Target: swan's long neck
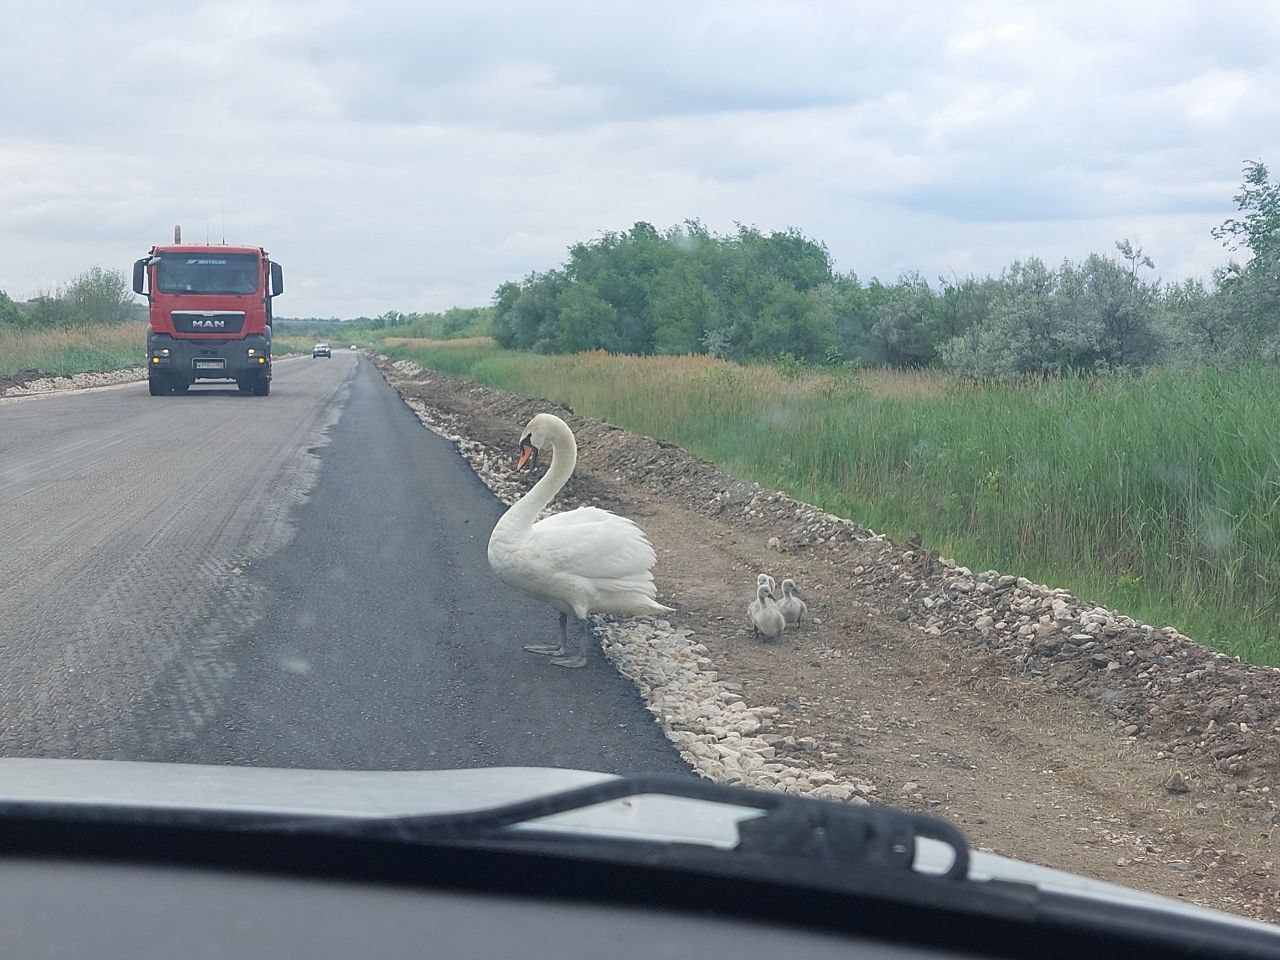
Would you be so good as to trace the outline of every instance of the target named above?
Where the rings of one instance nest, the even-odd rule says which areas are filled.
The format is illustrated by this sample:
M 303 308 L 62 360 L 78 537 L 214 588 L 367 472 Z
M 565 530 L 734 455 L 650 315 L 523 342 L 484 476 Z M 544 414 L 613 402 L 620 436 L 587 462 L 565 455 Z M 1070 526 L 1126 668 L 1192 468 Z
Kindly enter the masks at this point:
M 545 475 L 499 519 L 499 526 L 520 531 L 529 529 L 542 511 L 555 497 L 565 485 L 575 469 L 577 456 L 576 442 L 572 432 L 555 424 L 549 442 L 552 453 L 552 463 Z

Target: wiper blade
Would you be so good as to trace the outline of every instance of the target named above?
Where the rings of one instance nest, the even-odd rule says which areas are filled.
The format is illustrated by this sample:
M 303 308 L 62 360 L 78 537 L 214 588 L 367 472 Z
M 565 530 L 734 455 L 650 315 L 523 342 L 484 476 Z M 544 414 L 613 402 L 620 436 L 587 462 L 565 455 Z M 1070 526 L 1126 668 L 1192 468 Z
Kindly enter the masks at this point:
M 352 820 L 307 819 L 289 824 L 300 832 L 328 832 L 355 833 L 364 838 L 416 843 L 477 841 L 530 836 L 527 832 L 511 830 L 556 815 L 580 811 L 608 802 L 649 795 L 703 801 L 758 810 L 760 815 L 737 822 L 738 840 L 733 853 L 770 859 L 781 858 L 917 873 L 917 838 L 944 843 L 952 852 L 952 861 L 945 871 L 929 875 L 954 880 L 968 877 L 969 849 L 963 834 L 951 824 L 931 816 L 882 807 L 853 805 L 715 784 L 709 781 L 668 775 L 640 775 L 614 779 L 503 806 L 465 813 Z M 281 830 L 283 825 L 279 820 L 255 823 L 250 829 Z M 556 833 L 556 824 L 539 825 L 538 837 Z

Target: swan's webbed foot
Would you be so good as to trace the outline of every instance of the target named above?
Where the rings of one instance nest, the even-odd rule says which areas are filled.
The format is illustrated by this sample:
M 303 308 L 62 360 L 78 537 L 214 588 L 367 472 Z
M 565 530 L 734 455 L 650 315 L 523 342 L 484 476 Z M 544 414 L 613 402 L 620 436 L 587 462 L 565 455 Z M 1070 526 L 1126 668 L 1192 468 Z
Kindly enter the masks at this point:
M 575 669 L 585 667 L 587 660 L 587 649 L 589 632 L 585 621 L 579 621 L 574 652 L 568 653 L 568 640 L 566 627 L 567 617 L 562 614 L 561 623 L 565 643 L 566 651 L 564 655 L 555 657 L 550 661 L 554 665 L 565 668 Z
M 565 656 L 567 652 L 563 644 L 556 645 L 550 644 L 529 644 L 522 647 L 525 651 L 541 655 L 545 655 L 555 657 L 561 657 Z
M 559 613 L 559 624 L 561 636 L 561 641 L 559 645 L 543 644 L 530 644 L 522 646 L 525 651 L 555 658 L 568 656 L 567 614 Z

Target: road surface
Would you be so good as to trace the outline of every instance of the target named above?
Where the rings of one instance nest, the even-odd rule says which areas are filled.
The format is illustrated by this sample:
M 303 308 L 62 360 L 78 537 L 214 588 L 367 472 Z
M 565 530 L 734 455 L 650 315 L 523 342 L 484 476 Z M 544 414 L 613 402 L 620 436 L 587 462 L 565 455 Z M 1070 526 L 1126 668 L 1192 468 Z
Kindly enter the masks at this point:
M 686 770 L 645 710 L 638 694 L 595 650 L 586 669 L 568 672 L 520 649 L 522 642 L 555 638 L 556 614 L 497 582 L 484 558 L 488 534 L 503 508 L 447 442 L 425 430 L 368 361 L 352 353 L 278 363 L 271 398 L 254 398 L 218 385 L 200 385 L 184 396 L 150 398 L 143 384 L 0 403 L 0 754 L 338 768 L 415 769 L 502 765 L 555 765 L 619 772 Z

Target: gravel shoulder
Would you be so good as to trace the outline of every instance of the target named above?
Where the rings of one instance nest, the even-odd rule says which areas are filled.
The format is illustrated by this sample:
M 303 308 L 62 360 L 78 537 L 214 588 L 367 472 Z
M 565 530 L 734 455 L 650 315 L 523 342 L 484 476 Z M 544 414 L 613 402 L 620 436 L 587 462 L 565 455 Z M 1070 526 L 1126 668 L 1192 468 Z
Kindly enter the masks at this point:
M 596 629 L 607 654 L 638 686 L 667 735 L 703 776 L 856 802 L 878 802 L 940 814 L 964 829 L 972 844 L 995 852 L 1266 920 L 1280 920 L 1280 885 L 1275 870 L 1280 774 L 1280 672 L 1217 655 L 1171 630 L 1156 629 L 1026 580 L 958 567 L 917 542 L 902 545 L 776 492 L 739 482 L 671 444 L 631 434 L 556 406 L 380 358 L 380 369 L 427 425 L 451 439 L 494 491 L 510 500 L 532 481 L 513 472 L 514 434 L 534 413 L 549 409 L 567 419 L 580 441 L 580 466 L 555 508 L 591 502 L 636 519 L 656 545 L 660 599 L 679 609 L 668 621 L 601 622 Z M 759 572 L 795 577 L 805 591 L 815 620 L 769 645 L 753 641 L 744 610 Z
M 111 371 L 82 373 L 67 377 L 40 377 L 37 371 L 26 371 L 13 378 L 0 378 L 0 398 L 18 398 L 138 382 L 147 378 L 147 369 L 141 366 Z
M 114 370 L 79 373 L 67 377 L 43 376 L 37 370 L 23 371 L 14 377 L 0 377 L 0 399 L 19 399 L 130 384 L 146 380 L 148 375 L 145 365 Z M 274 355 L 273 363 L 304 356 L 302 354 L 280 353 Z

